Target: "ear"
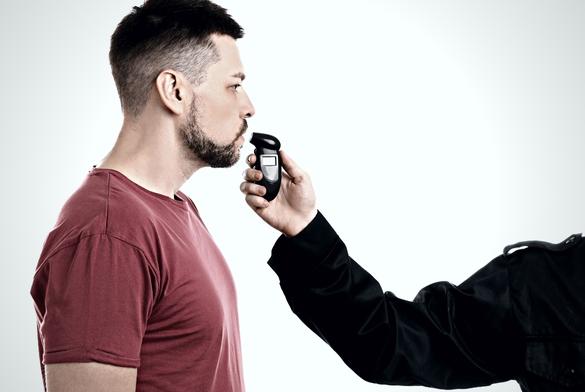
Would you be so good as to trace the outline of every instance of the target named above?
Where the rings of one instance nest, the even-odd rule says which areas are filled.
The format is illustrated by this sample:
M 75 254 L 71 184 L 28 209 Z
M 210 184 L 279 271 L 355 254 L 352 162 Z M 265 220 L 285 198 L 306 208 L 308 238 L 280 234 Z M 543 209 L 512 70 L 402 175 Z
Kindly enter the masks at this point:
M 161 71 L 157 77 L 155 83 L 156 90 L 163 105 L 174 114 L 181 115 L 186 111 L 188 98 L 187 97 L 190 92 L 186 78 L 179 72 L 170 69 Z

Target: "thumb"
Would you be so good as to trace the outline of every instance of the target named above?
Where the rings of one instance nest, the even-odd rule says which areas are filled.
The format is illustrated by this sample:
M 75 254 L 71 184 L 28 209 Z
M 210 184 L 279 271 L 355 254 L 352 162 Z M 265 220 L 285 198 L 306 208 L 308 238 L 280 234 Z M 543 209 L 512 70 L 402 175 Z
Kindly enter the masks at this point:
M 283 167 L 290 176 L 294 179 L 296 178 L 300 179 L 303 177 L 304 173 L 302 170 L 282 148 L 279 152 L 280 153 L 281 161 Z

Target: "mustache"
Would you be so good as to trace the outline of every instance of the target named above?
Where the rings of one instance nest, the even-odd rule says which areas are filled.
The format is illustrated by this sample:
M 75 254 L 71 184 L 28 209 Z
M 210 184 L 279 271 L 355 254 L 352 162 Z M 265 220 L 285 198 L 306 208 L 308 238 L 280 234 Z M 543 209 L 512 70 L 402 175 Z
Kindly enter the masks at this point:
M 239 138 L 239 137 L 243 136 L 246 131 L 248 127 L 247 121 L 244 119 L 240 128 L 240 131 L 238 135 L 237 135 L 232 143 L 232 144 L 236 143 Z
M 248 128 L 248 124 L 246 120 L 243 120 L 243 121 L 242 125 L 240 129 L 240 133 L 238 137 L 243 135 L 246 131 Z

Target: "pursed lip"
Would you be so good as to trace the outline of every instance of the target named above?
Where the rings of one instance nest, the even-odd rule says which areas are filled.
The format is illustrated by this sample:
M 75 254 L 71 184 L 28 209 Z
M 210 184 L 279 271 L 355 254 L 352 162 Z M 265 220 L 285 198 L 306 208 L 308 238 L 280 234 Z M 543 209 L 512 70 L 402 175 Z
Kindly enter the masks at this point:
M 242 127 L 239 129 L 241 129 L 241 133 L 238 136 L 236 140 L 239 140 L 241 138 L 245 141 L 244 135 L 246 134 L 248 126 L 247 121 L 244 120 Z

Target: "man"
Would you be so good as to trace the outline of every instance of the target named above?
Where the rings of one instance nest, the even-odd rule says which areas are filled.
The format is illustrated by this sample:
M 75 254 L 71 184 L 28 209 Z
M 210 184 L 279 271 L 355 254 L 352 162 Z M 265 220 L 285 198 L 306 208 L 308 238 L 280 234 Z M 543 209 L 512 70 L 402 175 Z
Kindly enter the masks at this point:
M 253 183 L 262 178 L 261 170 L 247 169 L 240 187 L 247 203 L 263 220 L 284 234 L 275 242 L 269 264 L 280 277 L 280 285 L 293 312 L 312 330 L 333 348 L 348 366 L 366 381 L 383 384 L 418 385 L 447 389 L 482 386 L 514 379 L 525 392 L 576 392 L 585 390 L 585 240 L 577 233 L 557 245 L 535 240 L 507 246 L 502 253 L 458 286 L 445 282 L 437 282 L 422 289 L 412 302 L 400 299 L 390 292 L 383 292 L 378 282 L 349 256 L 345 245 L 317 208 L 310 177 L 281 149 L 281 158 L 284 171 L 279 195 L 269 203 L 262 198 L 264 187 Z M 252 167 L 255 162 L 255 155 L 250 155 L 247 160 Z
M 111 38 L 110 61 L 124 116 L 123 124 L 116 144 L 102 163 L 89 172 L 80 188 L 65 203 L 55 226 L 46 239 L 30 290 L 38 317 L 39 352 L 44 385 L 49 392 L 70 391 L 164 391 L 244 392 L 235 287 L 227 264 L 204 225 L 192 200 L 178 189 L 201 167 L 231 167 L 238 161 L 247 119 L 254 114 L 254 108 L 241 85 L 245 77 L 235 40 L 243 36 L 243 30 L 224 9 L 206 0 L 148 0 L 122 19 Z

